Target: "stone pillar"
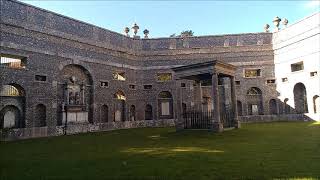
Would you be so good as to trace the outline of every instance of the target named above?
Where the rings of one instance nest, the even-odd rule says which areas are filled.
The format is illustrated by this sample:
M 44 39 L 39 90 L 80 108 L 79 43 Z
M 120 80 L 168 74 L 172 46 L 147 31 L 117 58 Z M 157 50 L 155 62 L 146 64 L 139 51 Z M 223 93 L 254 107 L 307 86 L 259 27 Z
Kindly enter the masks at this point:
M 222 132 L 223 130 L 223 125 L 220 120 L 220 109 L 219 94 L 218 79 L 218 75 L 215 71 L 212 76 L 212 92 L 213 108 L 213 112 L 214 116 L 212 124 L 212 131 L 218 132 Z
M 69 105 L 70 103 L 69 104 L 70 99 L 69 94 L 69 89 L 68 85 L 66 85 L 65 90 L 66 100 L 66 104 Z
M 81 85 L 81 97 L 82 95 L 81 99 L 82 97 L 81 102 L 83 106 L 85 103 L 85 86 L 83 85 Z
M 233 112 L 234 121 L 235 125 L 234 123 L 235 128 L 240 128 L 240 122 L 238 118 L 237 102 L 236 98 L 235 87 L 235 77 L 233 76 L 230 77 L 231 85 L 231 101 Z
M 203 111 L 203 107 L 202 103 L 203 95 L 201 81 L 199 81 L 199 107 L 200 105 L 199 111 L 200 109 L 202 113 Z
M 175 123 L 176 131 L 180 131 L 184 129 L 184 121 L 182 115 L 182 92 L 180 87 L 180 83 L 177 79 L 176 81 L 176 88 L 175 95 L 176 93 L 175 104 L 175 108 L 174 110 L 175 114 L 174 118 L 175 116 Z

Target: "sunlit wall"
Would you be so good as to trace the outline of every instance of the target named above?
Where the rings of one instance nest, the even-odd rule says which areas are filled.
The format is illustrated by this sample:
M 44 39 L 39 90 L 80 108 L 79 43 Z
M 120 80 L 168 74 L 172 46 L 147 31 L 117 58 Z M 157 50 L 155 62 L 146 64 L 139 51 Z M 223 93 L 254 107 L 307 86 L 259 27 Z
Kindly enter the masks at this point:
M 279 93 L 278 97 L 283 103 L 286 98 L 289 98 L 288 105 L 295 109 L 294 93 L 293 90 L 295 85 L 298 83 L 303 83 L 306 89 L 308 107 L 308 111 L 305 115 L 315 120 L 320 120 L 320 107 L 319 102 L 320 90 L 320 13 L 316 13 L 297 22 L 286 27 L 282 27 L 281 30 L 273 34 L 273 41 L 275 69 L 275 73 L 277 84 L 277 90 Z M 302 62 L 302 70 L 295 70 L 291 67 Z

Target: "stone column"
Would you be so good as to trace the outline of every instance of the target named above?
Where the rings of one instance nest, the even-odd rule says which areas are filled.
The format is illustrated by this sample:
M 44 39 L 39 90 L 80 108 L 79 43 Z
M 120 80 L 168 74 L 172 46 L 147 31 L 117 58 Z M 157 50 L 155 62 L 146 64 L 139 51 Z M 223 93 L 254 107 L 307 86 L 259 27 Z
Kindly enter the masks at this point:
M 233 112 L 234 121 L 235 125 L 234 123 L 235 128 L 240 128 L 240 122 L 238 118 L 237 102 L 236 98 L 235 87 L 235 77 L 233 76 L 230 77 L 231 85 L 231 101 Z
M 215 71 L 212 76 L 212 91 L 213 109 L 213 114 L 214 118 L 212 124 L 212 131 L 218 132 L 222 132 L 223 130 L 223 125 L 220 120 L 220 111 L 219 94 L 218 79 L 218 75 Z
M 81 85 L 82 98 L 81 96 L 82 100 L 81 102 L 82 104 L 83 105 L 87 104 L 85 102 L 85 85 Z
M 182 94 L 180 86 L 180 81 L 178 80 L 176 80 L 176 88 L 175 95 L 176 93 L 175 104 L 174 102 L 175 106 L 174 112 L 176 113 L 174 115 L 175 119 L 175 123 L 176 131 L 180 131 L 184 129 L 184 121 L 182 115 Z

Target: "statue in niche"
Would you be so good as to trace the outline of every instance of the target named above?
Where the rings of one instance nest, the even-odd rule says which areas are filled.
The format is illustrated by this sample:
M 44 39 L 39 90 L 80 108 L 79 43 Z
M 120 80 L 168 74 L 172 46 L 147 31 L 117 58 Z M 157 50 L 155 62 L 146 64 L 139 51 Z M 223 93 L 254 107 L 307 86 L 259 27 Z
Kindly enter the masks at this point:
M 79 105 L 80 103 L 80 96 L 79 92 L 76 92 L 75 95 L 75 104 Z
M 69 92 L 69 104 L 74 104 L 73 96 L 73 92 Z
M 83 95 L 84 97 L 83 89 L 84 91 L 83 84 L 78 83 L 76 78 L 75 76 L 71 76 L 69 80 L 71 80 L 66 84 L 67 86 L 66 91 L 67 97 L 67 101 L 69 105 L 83 105 L 84 103 L 85 102 L 80 101 L 84 99 Z

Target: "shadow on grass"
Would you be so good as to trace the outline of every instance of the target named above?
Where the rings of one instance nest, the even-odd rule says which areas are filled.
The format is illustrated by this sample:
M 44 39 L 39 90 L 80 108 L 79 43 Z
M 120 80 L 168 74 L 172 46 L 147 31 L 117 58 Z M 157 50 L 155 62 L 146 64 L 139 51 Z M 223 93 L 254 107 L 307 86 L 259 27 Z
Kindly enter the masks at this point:
M 288 178 L 275 178 L 272 180 L 319 180 L 319 178 L 309 177 L 292 177 Z
M 174 155 L 178 153 L 189 153 L 187 152 L 196 153 L 224 153 L 224 151 L 219 150 L 211 149 L 196 147 L 168 147 L 166 148 L 129 148 L 122 151 L 120 152 L 126 153 L 139 154 L 158 155 Z

